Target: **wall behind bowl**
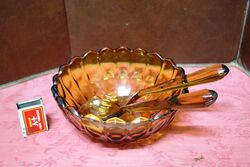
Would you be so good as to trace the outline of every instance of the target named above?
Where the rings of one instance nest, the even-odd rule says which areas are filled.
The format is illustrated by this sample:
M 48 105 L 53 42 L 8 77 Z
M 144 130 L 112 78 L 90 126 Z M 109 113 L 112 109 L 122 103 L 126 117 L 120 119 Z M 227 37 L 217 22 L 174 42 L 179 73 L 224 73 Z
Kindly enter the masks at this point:
M 115 0 L 103 1 L 94 0 L 88 1 L 76 1 L 66 0 L 66 5 L 72 53 L 74 55 L 79 55 L 83 50 L 86 51 L 90 49 L 98 49 L 104 46 L 118 47 L 124 45 L 131 48 L 140 47 L 150 51 L 159 51 L 163 56 L 172 58 L 179 63 L 197 63 L 220 62 L 228 62 L 234 59 L 237 53 L 244 17 L 244 11 L 246 7 L 246 0 L 202 0 L 188 0 L 182 1 L 170 0 L 140 1 L 131 0 L 125 1 L 119 1 Z
M 28 1 L 12 0 L 10 1 L 1 1 L 0 4 L 0 77 L 0 84 L 18 79 L 56 67 L 65 62 L 70 56 L 70 45 L 69 41 L 66 16 L 64 2 L 63 0 L 44 1 L 42 0 Z
M 66 0 L 60 0 L 46 1 L 38 0 L 31 3 L 27 1 L 12 0 L 12 1 L 0 1 L 0 68 L 1 73 L 0 78 L 0 84 L 15 80 L 20 78 L 56 67 L 66 62 L 70 56 L 78 55 L 89 50 L 97 50 L 106 46 L 115 48 L 123 45 L 132 48 L 140 47 L 149 51 L 157 51 L 165 57 L 171 57 L 178 63 L 194 63 L 229 62 L 235 59 L 238 51 L 242 29 L 247 0 L 203 0 L 205 1 L 193 0 L 179 1 L 173 0 L 139 1 L 131 0 L 123 1 L 111 0 L 107 1 L 89 0 L 76 1 Z
M 245 26 L 245 30 L 243 38 L 242 45 L 240 53 L 241 53 L 240 56 L 238 60 L 243 66 L 244 67 L 249 70 L 250 70 L 250 16 L 249 5 L 250 1 L 248 1 L 248 13 L 247 13 L 248 15 Z

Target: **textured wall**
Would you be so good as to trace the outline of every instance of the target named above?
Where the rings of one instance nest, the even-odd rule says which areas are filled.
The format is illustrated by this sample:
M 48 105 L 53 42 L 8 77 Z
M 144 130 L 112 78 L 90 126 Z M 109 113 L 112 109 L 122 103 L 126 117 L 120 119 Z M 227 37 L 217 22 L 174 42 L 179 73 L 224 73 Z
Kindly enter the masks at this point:
M 250 70 L 250 11 L 248 11 L 248 17 L 246 23 L 245 31 L 242 43 L 241 54 L 240 60 L 239 60 L 246 69 Z
M 245 9 L 247 0 L 188 0 L 184 1 L 168 0 L 143 1 L 127 0 L 122 1 L 112 0 L 107 1 L 95 0 L 61 0 L 45 1 L 41 0 L 31 1 L 8 0 L 10 1 L 0 1 L 0 72 L 0 84 L 11 81 L 56 67 L 68 60 L 71 54 L 78 55 L 90 49 L 99 49 L 105 46 L 115 48 L 123 45 L 132 48 L 140 47 L 149 51 L 157 51 L 166 57 L 171 57 L 179 63 L 196 63 L 219 62 L 227 62 L 235 59 L 239 43 Z M 242 54 L 243 60 L 249 60 L 249 56 L 246 56 L 249 51 L 249 40 L 243 49 Z
M 58 66 L 67 60 L 70 55 L 70 51 L 69 42 L 65 9 L 63 0 L 44 1 L 40 0 L 32 1 L 27 1 L 11 0 L 9 1 L 1 1 L 0 4 L 0 67 L 0 84 L 21 78 L 29 75 L 47 70 Z
M 202 0 L 188 0 L 184 1 L 168 0 L 144 1 L 127 0 L 123 1 L 111 0 L 107 1 L 93 0 L 76 1 L 66 0 L 66 7 L 68 19 L 71 47 L 73 55 L 77 55 L 89 49 L 98 49 L 104 46 L 117 47 L 123 45 L 132 48 L 141 47 L 150 51 L 157 51 L 166 57 L 171 57 L 179 63 L 194 63 L 217 62 L 227 62 L 234 59 L 238 48 L 246 3 L 246 0 Z

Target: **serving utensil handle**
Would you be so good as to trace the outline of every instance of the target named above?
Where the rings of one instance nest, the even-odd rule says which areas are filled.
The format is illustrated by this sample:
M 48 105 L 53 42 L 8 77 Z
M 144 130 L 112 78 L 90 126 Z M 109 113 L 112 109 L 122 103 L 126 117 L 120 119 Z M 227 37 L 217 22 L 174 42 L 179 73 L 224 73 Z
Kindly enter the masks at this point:
M 173 97 L 169 100 L 170 106 L 174 107 L 183 108 L 187 108 L 185 107 L 192 108 L 203 107 L 207 107 L 214 103 L 216 100 L 218 96 L 218 95 L 215 91 L 206 89 L 201 89 L 203 90 L 195 91 L 190 93 L 184 94 L 179 95 L 181 96 Z
M 202 89 L 202 90 L 192 92 L 171 97 L 164 100 L 156 100 L 143 102 L 131 104 L 123 107 L 122 106 L 121 110 L 125 110 L 131 112 L 141 112 L 159 110 L 165 109 L 178 107 L 179 108 L 187 107 L 192 108 L 202 107 L 206 107 L 212 104 L 216 101 L 218 95 L 215 91 L 206 89 Z
M 187 83 L 194 85 L 207 83 L 219 80 L 226 76 L 229 72 L 229 68 L 226 65 L 222 64 L 216 64 L 202 69 L 189 74 L 186 76 L 187 80 Z
M 204 90 L 195 91 L 190 93 L 184 94 L 178 96 L 174 96 L 170 98 L 163 100 L 156 100 L 143 102 L 137 103 L 132 104 L 121 107 L 119 111 L 112 113 L 106 116 L 103 120 L 106 120 L 113 117 L 118 117 L 122 115 L 127 112 L 151 112 L 173 108 L 192 108 L 207 107 L 214 103 L 216 100 L 218 95 L 215 91 L 206 89 L 202 89 Z
M 174 79 L 170 81 L 155 85 L 151 87 L 143 89 L 140 91 L 139 91 L 137 95 L 128 102 L 128 104 L 131 104 L 134 99 L 137 99 L 142 96 L 150 94 L 159 93 L 167 91 L 179 89 L 197 85 L 211 82 L 216 81 L 221 79 L 229 73 L 229 69 L 226 65 L 222 64 L 215 64 L 192 73 L 188 74 L 186 78 L 187 78 L 187 82 L 185 83 L 180 83 L 180 81 Z

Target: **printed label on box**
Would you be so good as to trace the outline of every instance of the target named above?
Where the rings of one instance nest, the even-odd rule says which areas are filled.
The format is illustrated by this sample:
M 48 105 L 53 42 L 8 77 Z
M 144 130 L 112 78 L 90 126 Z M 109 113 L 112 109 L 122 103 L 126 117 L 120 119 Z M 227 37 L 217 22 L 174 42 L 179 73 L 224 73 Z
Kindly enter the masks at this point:
M 22 112 L 24 119 L 25 125 L 27 132 L 28 136 L 30 134 L 41 132 L 46 130 L 45 125 L 43 112 L 43 108 L 41 107 L 36 107 L 38 108 L 28 109 L 30 110 L 25 110 Z
M 23 135 L 25 136 L 41 132 L 46 131 L 48 130 L 47 119 L 46 121 L 46 116 L 43 103 L 41 98 L 32 100 L 28 101 L 22 102 L 17 103 L 19 119 L 20 119 L 20 123 L 22 128 Z

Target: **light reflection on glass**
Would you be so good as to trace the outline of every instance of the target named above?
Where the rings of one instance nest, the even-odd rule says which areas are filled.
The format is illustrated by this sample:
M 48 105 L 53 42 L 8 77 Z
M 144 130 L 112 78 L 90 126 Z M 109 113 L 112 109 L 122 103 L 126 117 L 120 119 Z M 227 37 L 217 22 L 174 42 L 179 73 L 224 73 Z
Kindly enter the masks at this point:
M 117 88 L 117 92 L 118 96 L 122 97 L 125 96 L 129 96 L 130 95 L 131 87 L 129 86 L 122 85 Z

